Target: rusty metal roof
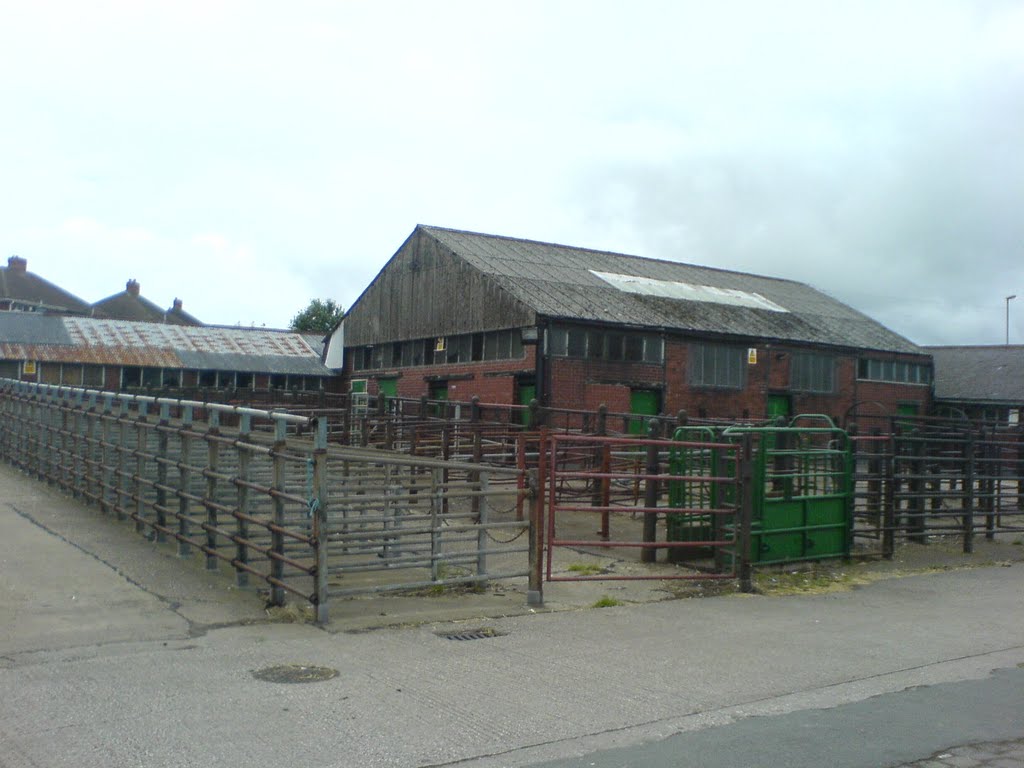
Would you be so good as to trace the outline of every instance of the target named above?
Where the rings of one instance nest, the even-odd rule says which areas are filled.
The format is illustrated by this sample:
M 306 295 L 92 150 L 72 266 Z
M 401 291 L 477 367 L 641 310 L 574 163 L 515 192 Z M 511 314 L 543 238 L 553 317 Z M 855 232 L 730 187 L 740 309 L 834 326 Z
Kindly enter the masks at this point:
M 331 375 L 331 371 L 322 365 L 318 352 L 297 332 L 208 326 L 199 327 L 88 318 L 45 316 L 32 313 L 0 312 L 0 358 L 7 359 L 114 364 L 208 370 L 224 370 L 312 375 Z
M 540 316 L 571 321 L 611 323 L 761 339 L 791 341 L 854 348 L 924 354 L 922 349 L 864 314 L 807 285 L 795 281 L 601 251 L 420 225 L 419 229 L 483 273 Z

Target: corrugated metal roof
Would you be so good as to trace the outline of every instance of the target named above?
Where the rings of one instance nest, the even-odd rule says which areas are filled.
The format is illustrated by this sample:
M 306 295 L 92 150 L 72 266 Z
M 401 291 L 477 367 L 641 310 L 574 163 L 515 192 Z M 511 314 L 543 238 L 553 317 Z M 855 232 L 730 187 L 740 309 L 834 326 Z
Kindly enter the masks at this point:
M 270 373 L 290 373 L 306 375 L 332 375 L 320 361 L 320 356 L 300 334 L 294 332 L 205 326 L 199 327 L 71 317 L 42 316 L 29 313 L 0 312 L 0 356 L 9 359 L 114 364 L 212 370 L 231 370 Z
M 420 229 L 494 280 L 497 284 L 542 316 L 571 320 L 622 324 L 869 349 L 924 354 L 921 348 L 858 311 L 803 283 L 782 279 L 601 251 L 420 225 Z M 623 290 L 596 273 L 635 277 L 655 282 L 685 284 L 694 288 L 690 293 L 702 300 Z M 785 311 L 751 301 L 726 303 L 706 300 L 715 290 L 737 296 L 757 296 Z
M 935 346 L 925 348 L 933 355 L 935 394 L 936 399 L 966 402 L 986 402 L 1006 404 L 1024 405 L 1024 346 L 1012 345 L 1008 346 Z
M 0 342 L 0 359 L 17 360 L 32 360 L 42 362 L 55 362 L 173 368 L 192 368 L 183 365 L 178 354 L 172 350 L 151 348 L 136 348 L 112 346 L 81 346 Z

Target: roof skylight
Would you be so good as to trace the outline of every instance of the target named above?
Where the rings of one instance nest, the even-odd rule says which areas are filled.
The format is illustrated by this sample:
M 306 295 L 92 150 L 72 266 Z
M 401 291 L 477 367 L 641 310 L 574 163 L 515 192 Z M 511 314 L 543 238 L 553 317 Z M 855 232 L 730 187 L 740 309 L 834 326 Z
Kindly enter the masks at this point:
M 631 275 L 608 273 L 590 270 L 591 273 L 618 290 L 629 293 L 683 300 L 752 308 L 778 312 L 790 311 L 757 293 L 733 289 L 671 281 L 660 280 Z

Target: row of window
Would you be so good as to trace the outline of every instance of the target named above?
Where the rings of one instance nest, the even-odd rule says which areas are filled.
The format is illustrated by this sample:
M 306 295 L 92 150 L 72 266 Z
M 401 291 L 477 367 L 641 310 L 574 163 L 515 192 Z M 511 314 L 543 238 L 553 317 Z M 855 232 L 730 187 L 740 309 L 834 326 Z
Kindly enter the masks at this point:
M 354 371 L 401 367 L 423 366 L 522 358 L 523 354 L 522 337 L 519 329 L 427 338 L 359 347 L 352 350 Z
M 546 353 L 553 356 L 570 357 L 584 359 L 631 362 L 642 362 L 660 364 L 664 359 L 664 347 L 662 338 L 656 334 L 632 333 L 598 329 L 566 328 L 553 328 L 546 335 Z
M 859 360 L 858 371 L 858 379 L 899 383 L 932 384 L 932 369 L 930 365 L 924 364 L 866 358 Z
M 739 389 L 745 385 L 746 352 L 743 348 L 720 345 L 692 344 L 690 348 L 689 363 L 689 381 L 691 385 Z M 797 392 L 830 393 L 835 392 L 835 358 L 829 355 L 799 352 L 792 354 L 790 364 L 790 389 Z M 858 378 L 868 380 L 912 384 L 930 384 L 932 380 L 932 369 L 930 365 L 897 361 L 887 361 L 876 359 L 860 359 L 858 363 Z
M 254 389 L 256 374 L 248 372 L 205 370 L 187 372 L 180 369 L 136 366 L 108 366 L 89 364 L 55 363 L 45 362 L 34 364 L 15 361 L 0 361 L 0 378 L 24 379 L 33 377 L 40 383 L 67 386 L 102 388 L 106 386 L 108 370 L 119 379 L 119 389 L 145 388 L 152 389 L 181 387 L 184 380 L 186 386 L 197 386 L 205 388 Z M 278 374 L 269 376 L 269 388 L 274 389 L 305 390 L 318 390 L 323 388 L 324 377 Z

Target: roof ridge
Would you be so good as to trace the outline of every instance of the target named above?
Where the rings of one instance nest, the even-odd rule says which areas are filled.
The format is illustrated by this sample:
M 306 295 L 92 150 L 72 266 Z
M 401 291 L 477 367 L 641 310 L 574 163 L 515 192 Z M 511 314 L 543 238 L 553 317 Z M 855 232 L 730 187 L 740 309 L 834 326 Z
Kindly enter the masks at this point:
M 433 225 L 418 224 L 416 227 L 428 232 L 437 231 L 507 241 L 525 243 L 580 252 L 598 254 L 646 262 L 702 269 L 726 274 L 753 277 L 760 279 L 811 287 L 806 283 L 791 279 L 700 264 L 660 258 L 656 258 L 607 250 L 584 247 L 544 241 L 450 228 Z
M 1024 344 L 967 344 L 965 345 L 921 345 L 925 349 L 963 349 L 996 350 L 1024 350 Z

